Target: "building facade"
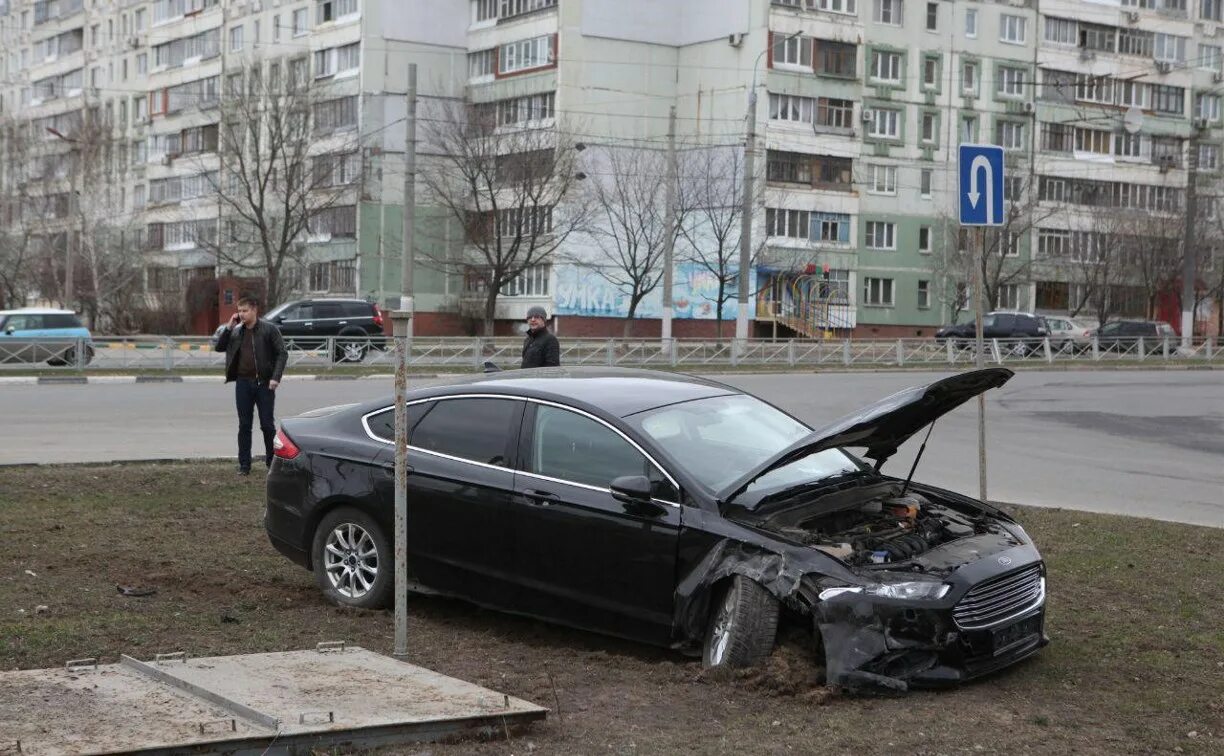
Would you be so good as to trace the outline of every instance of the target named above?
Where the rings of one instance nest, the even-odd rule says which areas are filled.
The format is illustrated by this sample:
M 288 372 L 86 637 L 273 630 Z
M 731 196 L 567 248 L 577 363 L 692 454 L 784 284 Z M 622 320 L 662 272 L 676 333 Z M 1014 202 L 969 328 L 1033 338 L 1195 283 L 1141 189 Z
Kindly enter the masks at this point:
M 935 0 L 426 0 L 154 0 L 8 0 L 3 6 L 4 194 L 45 198 L 17 213 L 39 237 L 66 248 L 86 221 L 73 215 L 72 128 L 93 107 L 108 130 L 105 178 L 83 195 L 96 216 L 130 219 L 147 291 L 178 290 L 194 276 L 240 274 L 223 256 L 226 208 L 214 196 L 225 183 L 217 126 L 226 98 L 277 77 L 308 77 L 318 89 L 314 153 L 344 176 L 346 191 L 307 235 L 289 287 L 294 293 L 359 296 L 382 302 L 399 291 L 405 69 L 417 62 L 422 108 L 430 101 L 467 101 L 495 115 L 500 129 L 551 129 L 583 150 L 583 198 L 599 182 L 616 181 L 613 155 L 635 152 L 652 155 L 663 202 L 667 156 L 678 155 L 678 184 L 694 181 L 694 156 L 717 153 L 741 168 L 749 122 L 755 122 L 752 210 L 752 303 L 757 335 L 923 336 L 970 309 L 965 252 L 975 237 L 956 226 L 958 145 L 994 143 L 1006 150 L 1009 224 L 992 242 L 991 307 L 1092 315 L 1094 298 L 1110 297 L 1112 314 L 1149 315 L 1156 296 L 1174 285 L 1167 259 L 1156 283 L 1132 261 L 1101 274 L 1111 244 L 1124 235 L 1178 258 L 1191 180 L 1197 215 L 1212 221 L 1219 174 L 1224 17 L 1218 0 L 1008 0 L 1002 3 Z M 509 327 L 535 303 L 559 312 L 563 334 L 620 334 L 628 297 L 602 268 L 615 265 L 593 234 L 575 234 L 557 253 L 502 287 L 496 317 Z M 471 332 L 484 298 L 478 260 L 465 251 L 460 224 L 427 202 L 417 202 L 416 333 Z M 676 244 L 676 336 L 714 334 L 713 279 L 694 256 L 714 244 L 709 230 L 689 226 Z M 657 333 L 662 291 L 655 286 L 638 309 L 640 334 Z M 1218 266 L 1209 248 L 1199 269 L 1209 282 Z

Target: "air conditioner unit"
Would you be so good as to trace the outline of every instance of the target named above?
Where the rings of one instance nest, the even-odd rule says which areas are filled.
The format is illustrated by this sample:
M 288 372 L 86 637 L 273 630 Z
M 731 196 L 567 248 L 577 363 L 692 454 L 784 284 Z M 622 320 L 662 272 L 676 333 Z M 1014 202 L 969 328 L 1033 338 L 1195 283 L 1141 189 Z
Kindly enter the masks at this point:
M 1224 82 L 1224 73 L 1214 73 L 1212 79 L 1214 83 L 1219 83 Z
M 172 165 L 173 160 L 173 156 L 169 154 L 161 156 L 160 164 L 164 166 L 168 166 Z
M 1023 109 L 1025 113 L 1033 113 L 1035 109 L 1035 104 L 1032 102 L 1023 102 Z
M 1192 123 L 1193 128 L 1197 130 L 1203 130 L 1207 129 L 1209 124 L 1208 119 L 1204 118 L 1195 118 Z
M 128 46 L 134 49 L 143 46 L 143 39 L 139 36 L 133 36 L 128 39 Z
M 1140 14 L 1134 11 L 1126 12 L 1126 16 L 1129 23 L 1134 24 L 1139 22 L 1140 18 Z
M 865 123 L 869 123 L 873 121 L 874 117 L 874 112 L 869 109 L 863 109 L 861 113 L 861 121 Z
M 1175 156 L 1171 155 L 1163 155 L 1159 157 L 1158 163 L 1162 172 L 1166 172 L 1176 166 L 1177 160 Z
M 1080 51 L 1079 57 L 1081 61 L 1088 61 L 1095 60 L 1096 56 L 1095 51 L 1085 49 Z
M 1172 68 L 1172 63 L 1168 61 L 1156 61 L 1156 71 L 1162 74 L 1167 74 L 1171 72 Z
M 744 35 L 743 33 L 733 33 L 728 35 L 728 43 L 733 47 L 738 48 L 742 46 Z

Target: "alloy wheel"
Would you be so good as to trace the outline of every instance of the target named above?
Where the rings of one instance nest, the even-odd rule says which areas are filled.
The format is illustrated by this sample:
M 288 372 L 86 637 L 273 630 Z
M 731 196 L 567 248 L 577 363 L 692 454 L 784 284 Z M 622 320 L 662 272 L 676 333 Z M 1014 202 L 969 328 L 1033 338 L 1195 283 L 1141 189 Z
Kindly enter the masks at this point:
M 378 575 L 379 563 L 376 545 L 369 533 L 360 526 L 353 523 L 341 523 L 328 535 L 324 550 L 324 568 L 331 585 L 341 595 L 347 598 L 358 599 L 366 595 L 373 587 Z

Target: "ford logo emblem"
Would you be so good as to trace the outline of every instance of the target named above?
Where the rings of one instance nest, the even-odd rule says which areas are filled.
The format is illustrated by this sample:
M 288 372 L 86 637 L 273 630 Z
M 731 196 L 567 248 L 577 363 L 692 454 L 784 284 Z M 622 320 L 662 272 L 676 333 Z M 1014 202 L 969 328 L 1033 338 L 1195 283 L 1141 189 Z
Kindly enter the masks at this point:
M 1003 566 L 1006 566 L 1012 564 L 1012 559 L 1006 556 L 999 556 L 998 559 L 998 563 Z

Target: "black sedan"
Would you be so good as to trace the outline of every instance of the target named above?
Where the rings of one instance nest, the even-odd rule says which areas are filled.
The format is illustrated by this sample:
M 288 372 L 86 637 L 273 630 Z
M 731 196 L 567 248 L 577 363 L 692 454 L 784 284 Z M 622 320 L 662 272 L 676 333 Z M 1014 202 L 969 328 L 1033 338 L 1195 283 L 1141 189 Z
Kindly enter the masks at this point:
M 1013 664 L 1048 643 L 1044 632 L 1045 568 L 1036 548 L 1016 521 L 987 504 L 952 492 L 880 474 L 880 467 L 904 441 L 977 394 L 1007 382 L 1012 371 L 994 368 L 970 372 L 896 394 L 817 431 L 754 396 L 709 380 L 637 370 L 551 369 L 485 374 L 457 384 L 409 392 L 408 565 L 412 589 L 459 597 L 494 608 L 701 654 L 706 665 L 750 665 L 770 654 L 782 612 L 811 624 L 831 684 L 846 687 L 950 684 Z M 391 399 L 320 410 L 283 421 L 267 486 L 266 529 L 276 549 L 315 574 L 324 595 L 343 606 L 378 607 L 389 602 L 393 580 L 393 409 Z M 843 448 L 864 448 L 869 464 Z

